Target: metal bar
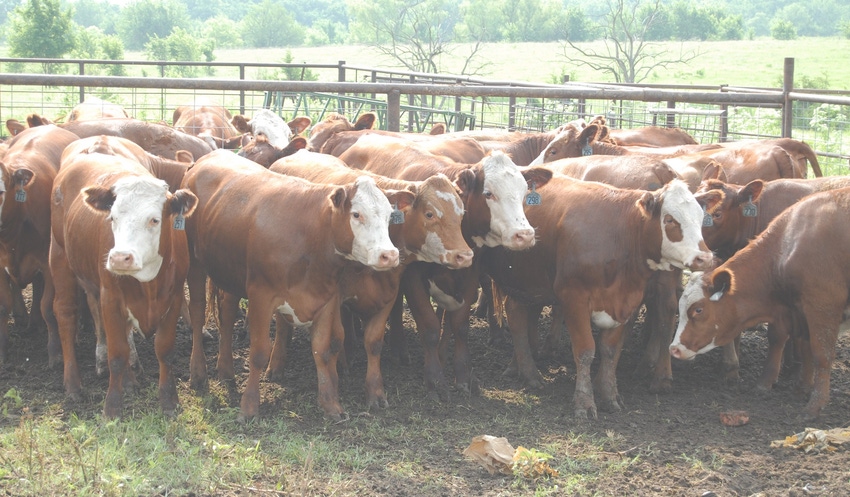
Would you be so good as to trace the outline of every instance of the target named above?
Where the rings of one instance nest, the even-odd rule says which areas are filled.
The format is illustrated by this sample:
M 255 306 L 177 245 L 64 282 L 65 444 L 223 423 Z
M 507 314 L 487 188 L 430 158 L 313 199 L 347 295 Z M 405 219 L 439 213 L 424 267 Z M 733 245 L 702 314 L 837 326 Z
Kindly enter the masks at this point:
M 784 58 L 783 87 L 783 98 L 782 121 L 782 138 L 790 138 L 792 134 L 793 118 L 793 101 L 790 97 L 790 93 L 793 89 L 794 77 L 794 58 Z

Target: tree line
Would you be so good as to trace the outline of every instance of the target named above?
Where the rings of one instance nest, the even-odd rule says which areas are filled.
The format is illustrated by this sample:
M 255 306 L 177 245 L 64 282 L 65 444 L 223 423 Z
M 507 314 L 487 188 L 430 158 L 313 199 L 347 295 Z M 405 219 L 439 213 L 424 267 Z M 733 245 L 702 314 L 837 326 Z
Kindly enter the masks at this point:
M 355 43 L 376 47 L 411 70 L 436 72 L 439 56 L 461 42 L 471 47 L 464 73 L 475 74 L 475 54 L 483 43 L 560 41 L 571 48 L 582 41 L 636 39 L 643 43 L 677 40 L 736 40 L 768 35 L 778 39 L 792 39 L 798 36 L 850 36 L 850 6 L 843 0 L 817 0 L 805 3 L 791 0 L 720 0 L 697 3 L 684 0 L 606 0 L 594 3 L 581 3 L 570 0 L 355 0 L 314 0 L 310 2 L 287 0 L 130 0 L 122 6 L 107 0 L 0 0 L 0 18 L 4 40 L 12 57 L 58 57 L 122 59 L 124 50 L 143 51 L 150 60 L 181 60 L 214 61 L 214 49 L 307 46 Z M 627 17 L 632 28 L 617 24 L 618 17 Z

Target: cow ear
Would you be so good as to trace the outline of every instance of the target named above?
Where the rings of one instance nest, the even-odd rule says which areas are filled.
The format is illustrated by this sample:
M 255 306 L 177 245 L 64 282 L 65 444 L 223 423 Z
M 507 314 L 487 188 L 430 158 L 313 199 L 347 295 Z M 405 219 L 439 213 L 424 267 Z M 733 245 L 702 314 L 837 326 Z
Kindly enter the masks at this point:
M 372 112 L 367 112 L 360 116 L 359 116 L 354 125 L 354 130 L 373 129 L 374 125 L 377 120 L 377 115 Z
M 19 121 L 15 119 L 8 119 L 6 122 L 6 127 L 10 134 L 10 136 L 14 136 L 26 129 L 26 126 Z
M 336 209 L 342 209 L 347 196 L 346 190 L 343 186 L 335 189 L 333 193 L 329 197 L 329 198 Z
M 27 168 L 19 168 L 13 173 L 12 178 L 15 185 L 25 186 L 29 185 L 32 181 L 34 177 L 34 172 Z
M 716 161 L 712 160 L 703 170 L 701 181 L 716 180 L 725 181 L 725 171 L 723 167 Z M 720 179 L 722 175 L 724 178 Z
M 636 203 L 641 212 L 644 217 L 651 218 L 658 204 L 658 200 L 654 194 L 646 191 Z
M 175 152 L 175 161 L 183 163 L 190 164 L 194 162 L 194 158 L 191 152 L 184 150 L 179 150 Z
M 599 124 L 590 124 L 580 132 L 579 137 L 579 145 L 583 146 L 590 143 L 595 140 L 598 134 L 601 130 Z
M 198 199 L 194 193 L 186 189 L 179 189 L 168 199 L 169 207 L 169 211 L 171 215 L 181 214 L 187 217 L 193 213 L 198 203 Z
M 737 204 L 740 204 L 748 202 L 754 202 L 758 200 L 763 190 L 764 184 L 763 180 L 756 179 L 752 181 L 739 190 L 737 194 Z
M 727 269 L 723 269 L 714 272 L 711 276 L 711 284 L 709 290 L 711 294 L 709 300 L 716 302 L 720 300 L 726 294 L 732 293 L 733 289 L 734 281 L 733 273 Z
M 34 113 L 27 116 L 27 123 L 29 127 L 36 127 L 40 126 L 54 124 L 50 119 L 35 113 Z
M 392 205 L 400 210 L 406 210 L 412 205 L 415 199 L 415 194 L 408 190 L 386 190 L 385 193 L 391 205 Z
M 544 167 L 532 167 L 521 171 L 521 172 L 527 183 L 529 188 L 538 188 L 549 182 L 553 175 L 552 170 Z
M 455 181 L 455 184 L 459 191 L 459 195 L 464 199 L 474 192 L 476 187 L 476 176 L 474 171 L 470 168 L 466 168 L 460 173 Z
M 441 135 L 446 133 L 446 125 L 443 123 L 435 123 L 432 127 L 429 133 L 431 135 Z
M 695 195 L 696 200 L 700 205 L 705 207 L 706 212 L 712 213 L 720 206 L 721 206 L 725 198 L 725 193 L 721 190 L 712 189 Z
M 288 121 L 288 125 L 293 134 L 294 135 L 298 135 L 308 129 L 312 123 L 311 117 L 301 116 L 293 118 L 289 123 Z
M 251 133 L 252 131 L 250 124 L 243 115 L 237 114 L 231 118 L 231 123 L 236 129 L 242 133 Z
M 304 137 L 300 136 L 295 136 L 290 142 L 283 150 L 284 154 L 280 157 L 283 157 L 291 155 L 302 149 L 306 149 L 307 145 L 307 141 Z
M 116 199 L 116 195 L 111 189 L 100 186 L 91 186 L 86 188 L 81 192 L 86 203 L 88 205 L 95 210 L 107 212 L 110 211 Z

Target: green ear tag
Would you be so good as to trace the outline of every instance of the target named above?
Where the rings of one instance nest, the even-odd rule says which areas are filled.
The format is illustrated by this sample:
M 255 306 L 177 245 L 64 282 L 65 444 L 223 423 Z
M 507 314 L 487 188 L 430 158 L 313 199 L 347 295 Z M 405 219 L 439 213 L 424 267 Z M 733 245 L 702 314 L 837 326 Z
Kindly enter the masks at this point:
M 541 205 L 541 198 L 540 194 L 535 191 L 535 183 L 532 182 L 531 188 L 531 192 L 527 194 L 525 201 L 526 205 L 534 206 Z
M 403 212 L 397 208 L 397 205 L 393 204 L 393 210 L 390 217 L 390 224 L 403 224 L 405 220 L 405 217 Z
M 758 213 L 758 209 L 756 205 L 752 201 L 752 195 L 748 202 L 742 206 L 742 213 L 744 217 L 757 217 Z
M 704 227 L 712 227 L 714 224 L 712 215 L 707 212 L 706 207 L 707 206 L 702 206 L 704 214 L 702 225 Z

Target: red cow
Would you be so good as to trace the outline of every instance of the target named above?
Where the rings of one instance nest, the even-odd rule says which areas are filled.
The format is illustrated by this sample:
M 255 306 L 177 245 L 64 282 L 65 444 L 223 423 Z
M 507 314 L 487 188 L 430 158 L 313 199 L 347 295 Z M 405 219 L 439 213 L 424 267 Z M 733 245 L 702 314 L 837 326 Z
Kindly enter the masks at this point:
M 310 326 L 318 380 L 318 400 L 327 416 L 339 420 L 345 414 L 339 402 L 336 363 L 344 338 L 339 315 L 340 299 L 338 278 L 347 261 L 354 261 L 377 270 L 388 270 L 399 265 L 399 253 L 389 238 L 390 203 L 372 179 L 363 177 L 345 186 L 320 185 L 274 173 L 253 162 L 226 151 L 216 151 L 198 160 L 186 175 L 183 184 L 199 197 L 198 209 L 187 224 L 192 258 L 189 277 L 190 315 L 193 331 L 193 348 L 190 369 L 192 386 L 202 386 L 206 380 L 206 368 L 201 343 L 206 275 L 220 289 L 235 296 L 249 298 L 250 371 L 242 397 L 240 419 L 258 416 L 260 402 L 259 381 L 270 355 L 269 322 L 276 310 L 292 324 Z
M 163 413 L 172 414 L 178 403 L 175 379 L 172 372 L 176 326 L 183 300 L 189 258 L 186 235 L 177 224 L 192 213 L 198 200 L 192 193 L 182 189 L 171 195 L 165 182 L 155 178 L 138 162 L 120 156 L 83 152 L 65 155 L 54 185 L 51 209 L 50 271 L 57 287 L 53 304 L 60 331 L 64 361 L 64 384 L 67 395 L 77 401 L 81 396 L 81 384 L 75 353 L 77 326 L 77 290 L 79 284 L 89 297 L 99 303 L 102 324 L 106 337 L 110 378 L 103 413 L 108 419 L 122 414 L 124 386 L 136 383 L 130 364 L 129 332 L 135 327 L 148 337 L 155 333 L 155 347 L 159 365 L 159 398 Z
M 310 131 L 309 136 L 307 150 L 315 152 L 321 152 L 322 148 L 327 140 L 336 133 L 346 131 L 372 129 L 377 121 L 377 115 L 373 112 L 368 112 L 359 116 L 353 124 L 343 115 L 336 113 L 329 114 L 324 120 L 314 124 Z
M 240 130 L 232 123 L 233 117 L 229 111 L 224 107 L 212 105 L 185 105 L 177 107 L 173 114 L 172 123 L 173 128 L 191 135 L 200 137 L 214 144 L 216 148 L 237 149 L 247 144 L 250 139 L 249 135 L 245 135 L 246 130 Z
M 789 138 L 779 138 L 777 139 L 753 140 L 746 140 L 731 142 L 726 142 L 719 144 L 724 147 L 729 148 L 733 148 L 759 146 L 778 146 L 784 149 L 796 161 L 798 170 L 802 172 L 802 177 L 807 177 L 808 165 L 811 165 L 815 177 L 819 177 L 823 176 L 817 157 L 817 155 L 809 145 L 802 141 Z
M 416 261 L 435 263 L 453 269 L 470 267 L 474 254 L 462 237 L 461 226 L 463 206 L 454 185 L 444 175 L 436 175 L 419 182 L 389 179 L 378 175 L 370 175 L 381 188 L 413 192 L 406 204 L 397 206 L 403 213 L 403 224 L 390 224 L 390 236 L 402 256 L 402 261 L 396 269 L 380 272 L 350 265 L 344 269 L 340 278 L 340 289 L 344 307 L 360 316 L 364 322 L 364 344 L 368 358 L 366 383 L 368 406 L 387 407 L 387 402 L 380 370 L 380 353 L 388 317 L 397 297 L 403 272 L 408 265 Z M 350 169 L 340 162 L 335 166 L 324 165 L 313 158 L 331 156 L 304 151 L 272 164 L 271 171 L 304 178 L 314 182 L 338 184 L 350 183 L 367 172 Z M 280 376 L 286 340 L 279 335 L 275 341 L 269 370 L 272 376 Z M 345 338 L 348 344 L 350 335 L 347 329 Z
M 124 108 L 120 105 L 105 101 L 96 97 L 88 96 L 84 101 L 74 107 L 67 117 L 66 122 L 89 120 L 107 118 L 126 118 L 130 117 Z
M 52 125 L 30 128 L 23 131 L 10 140 L 8 149 L 0 162 L 0 173 L 2 177 L 2 191 L 0 197 L 0 256 L 13 283 L 19 288 L 35 282 L 39 272 L 44 278 L 43 299 L 37 290 L 33 292 L 34 305 L 31 314 L 31 320 L 40 325 L 39 312 L 47 326 L 49 363 L 51 367 L 60 361 L 60 350 L 59 336 L 51 306 L 53 295 L 53 284 L 48 268 L 48 253 L 50 241 L 50 196 L 54 179 L 59 169 L 62 152 L 67 145 L 78 139 L 75 134 Z M 2 282 L 0 286 L 0 363 L 6 358 L 8 338 L 8 314 L 12 310 L 15 298 L 9 285 Z
M 616 145 L 624 146 L 670 147 L 680 145 L 694 145 L 699 143 L 690 134 L 680 128 L 667 128 L 655 126 L 646 126 L 633 129 L 609 129 L 609 136 Z
M 706 267 L 713 260 L 699 233 L 704 213 L 683 182 L 675 180 L 655 192 L 619 189 L 598 183 L 580 181 L 557 175 L 539 190 L 541 205 L 525 208 L 529 222 L 536 227 L 537 243 L 533 248 L 521 253 L 499 250 L 484 252 L 483 268 L 508 298 L 505 305 L 514 344 L 514 359 L 521 376 L 532 386 L 540 387 L 540 377 L 532 359 L 528 340 L 529 328 L 535 326 L 541 306 L 556 303 L 563 307 L 577 371 L 574 405 L 576 418 L 596 417 L 595 388 L 604 408 L 621 409 L 616 380 L 616 367 L 624 339 L 623 326 L 641 304 L 646 286 L 653 271 L 681 267 Z M 592 324 L 603 330 L 600 343 L 601 363 L 595 380 L 591 382 L 590 368 L 596 349 L 591 331 Z
M 373 135 L 381 135 L 416 142 L 420 148 L 434 154 L 442 156 L 454 161 L 464 163 L 475 163 L 482 159 L 487 152 L 478 141 L 468 137 L 460 137 L 449 134 L 434 135 L 418 133 L 395 132 L 367 129 L 369 130 L 342 131 L 335 133 L 327 139 L 320 151 L 323 153 L 339 157 L 362 137 Z
M 745 329 L 762 322 L 770 322 L 778 327 L 771 339 L 783 344 L 792 330 L 804 339 L 802 388 L 811 393 L 804 415 L 807 419 L 817 418 L 829 399 L 830 374 L 840 325 L 845 320 L 850 294 L 850 260 L 846 248 L 850 242 L 850 232 L 845 228 L 850 212 L 850 188 L 837 190 L 810 195 L 784 211 L 754 240 L 713 271 L 693 274 L 680 300 L 680 323 L 670 349 L 672 356 L 681 359 L 693 359 L 696 355 L 730 343 Z M 779 369 L 762 375 L 775 379 Z M 770 359 L 770 363 L 778 364 L 779 360 Z M 772 351 L 782 349 L 771 346 Z
M 277 160 L 292 154 L 299 150 L 306 148 L 307 143 L 305 138 L 298 136 L 310 126 L 312 120 L 308 117 L 296 117 L 288 123 L 284 122 L 280 116 L 267 109 L 261 109 L 255 113 L 254 117 L 249 121 L 238 115 L 233 118 L 236 127 L 241 130 L 249 130 L 254 138 L 240 150 L 239 154 L 264 166 L 268 167 Z
M 135 119 L 101 119 L 88 121 L 77 121 L 60 126 L 82 138 L 103 135 L 122 137 L 135 143 L 151 154 L 169 159 L 177 159 L 178 152 L 182 150 L 187 151 L 196 159 L 201 157 L 214 149 L 202 139 L 176 130 L 164 124 L 152 123 Z

